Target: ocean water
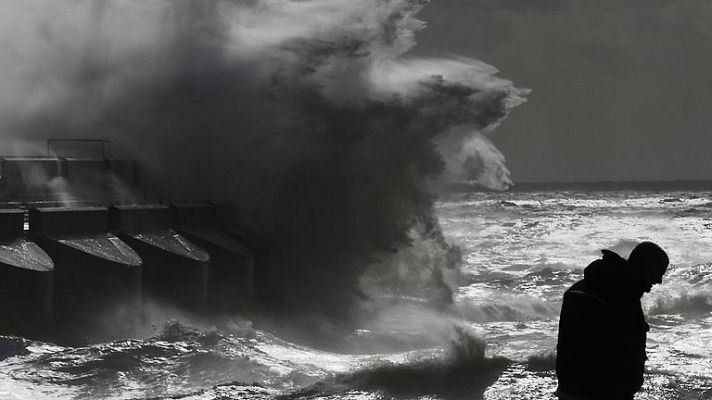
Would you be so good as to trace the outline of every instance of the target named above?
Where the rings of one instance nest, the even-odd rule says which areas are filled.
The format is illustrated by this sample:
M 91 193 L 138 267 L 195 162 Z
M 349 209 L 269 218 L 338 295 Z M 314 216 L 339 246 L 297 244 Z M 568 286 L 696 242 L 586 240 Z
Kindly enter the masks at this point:
M 642 298 L 650 325 L 646 382 L 636 399 L 712 399 L 712 190 L 594 190 L 578 188 L 536 189 L 452 194 L 436 203 L 436 211 L 446 238 L 462 249 L 463 263 L 454 305 L 436 310 L 416 299 L 404 299 L 399 307 L 381 312 L 378 323 L 356 328 L 343 340 L 359 344 L 340 352 L 306 345 L 262 324 L 236 316 L 212 324 L 188 319 L 160 322 L 141 338 L 72 348 L 14 337 L 0 337 L 0 399 L 149 399 L 392 399 L 555 399 L 556 379 L 553 371 L 559 309 L 564 290 L 582 276 L 583 268 L 607 248 L 626 256 L 638 240 L 653 240 L 669 252 L 672 263 L 662 283 Z

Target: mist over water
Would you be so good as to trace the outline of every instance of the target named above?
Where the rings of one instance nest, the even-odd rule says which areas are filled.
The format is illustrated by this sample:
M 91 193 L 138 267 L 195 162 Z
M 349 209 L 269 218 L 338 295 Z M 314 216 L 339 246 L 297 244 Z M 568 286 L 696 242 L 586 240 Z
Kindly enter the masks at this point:
M 475 182 L 497 189 L 511 185 L 504 158 L 486 137 L 528 93 L 495 76 L 496 69 L 477 60 L 454 57 L 422 59 L 409 56 L 417 31 L 426 27 L 415 15 L 428 2 L 400 0 L 220 1 L 158 1 L 20 0 L 0 3 L 0 82 L 0 142 L 5 152 L 25 153 L 49 137 L 111 139 L 127 156 L 141 161 L 143 184 L 161 197 L 174 200 L 207 200 L 233 203 L 239 211 L 233 222 L 267 240 L 285 259 L 286 304 L 296 310 L 324 315 L 332 319 L 347 319 L 360 309 L 353 305 L 392 292 L 448 302 L 458 254 L 444 241 L 433 213 L 432 185 L 442 181 Z

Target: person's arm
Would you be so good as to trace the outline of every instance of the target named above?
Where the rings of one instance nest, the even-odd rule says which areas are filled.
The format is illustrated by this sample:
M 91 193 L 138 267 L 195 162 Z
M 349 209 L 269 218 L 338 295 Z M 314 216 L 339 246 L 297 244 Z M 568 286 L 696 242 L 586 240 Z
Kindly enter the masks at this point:
M 645 349 L 648 326 L 644 318 L 639 302 L 632 302 L 616 307 L 612 314 L 611 325 L 614 330 L 616 337 L 613 345 L 616 353 L 620 354 L 618 363 L 612 371 L 616 376 L 617 384 L 632 396 L 636 392 L 642 387 L 644 376 L 644 365 L 646 358 Z
M 557 363 L 556 367 L 560 388 L 573 394 L 584 395 L 598 395 L 608 387 L 608 373 L 609 363 L 612 358 L 610 353 L 612 349 L 608 346 L 610 341 L 606 325 L 605 310 L 608 304 L 601 299 L 583 291 L 573 289 L 566 292 L 564 296 L 559 324 L 559 339 L 557 345 Z

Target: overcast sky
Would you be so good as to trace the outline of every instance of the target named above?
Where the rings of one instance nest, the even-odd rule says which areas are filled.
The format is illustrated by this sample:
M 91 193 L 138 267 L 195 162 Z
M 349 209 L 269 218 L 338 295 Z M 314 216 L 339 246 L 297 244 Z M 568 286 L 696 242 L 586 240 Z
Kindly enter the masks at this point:
M 497 67 L 502 77 L 512 80 L 518 86 L 533 89 L 528 102 L 513 111 L 510 117 L 491 138 L 506 156 L 514 182 L 542 181 L 712 179 L 712 4 L 711 0 L 433 0 L 420 16 L 429 26 L 418 34 L 417 54 L 460 55 L 474 57 Z

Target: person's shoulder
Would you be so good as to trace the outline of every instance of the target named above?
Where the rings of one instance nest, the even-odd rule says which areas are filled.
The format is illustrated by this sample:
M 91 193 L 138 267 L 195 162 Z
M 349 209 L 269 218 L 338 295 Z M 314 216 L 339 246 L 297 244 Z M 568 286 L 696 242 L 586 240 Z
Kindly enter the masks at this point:
M 586 283 L 583 279 L 576 282 L 570 287 L 566 290 L 566 292 L 575 291 L 586 291 Z
M 580 280 L 571 286 L 564 294 L 564 301 L 582 306 L 599 308 L 607 306 L 608 302 L 597 294 L 588 288 L 585 280 Z

